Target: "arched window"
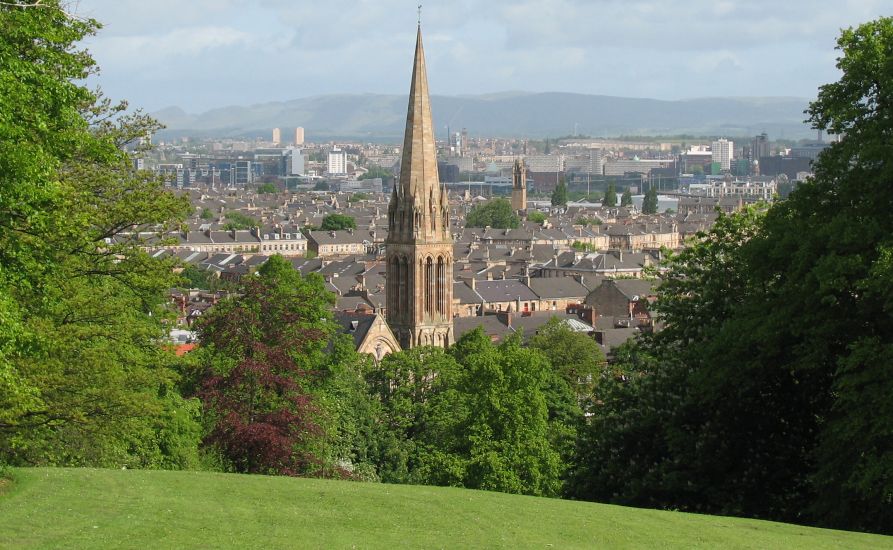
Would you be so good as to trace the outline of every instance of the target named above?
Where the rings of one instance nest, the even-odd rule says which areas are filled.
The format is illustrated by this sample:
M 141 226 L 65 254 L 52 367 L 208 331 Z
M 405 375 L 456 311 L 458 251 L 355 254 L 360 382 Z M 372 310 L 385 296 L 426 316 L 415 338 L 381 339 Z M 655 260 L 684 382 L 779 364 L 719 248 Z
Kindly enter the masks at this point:
M 437 289 L 436 293 L 437 305 L 437 313 L 441 315 L 445 315 L 448 309 L 446 304 L 447 286 L 448 282 L 446 276 L 446 265 L 443 256 L 438 256 L 436 273 L 437 279 Z
M 425 296 L 425 311 L 429 316 L 433 316 L 435 304 L 434 305 L 435 282 L 434 264 L 433 259 L 429 256 L 425 262 L 424 294 Z

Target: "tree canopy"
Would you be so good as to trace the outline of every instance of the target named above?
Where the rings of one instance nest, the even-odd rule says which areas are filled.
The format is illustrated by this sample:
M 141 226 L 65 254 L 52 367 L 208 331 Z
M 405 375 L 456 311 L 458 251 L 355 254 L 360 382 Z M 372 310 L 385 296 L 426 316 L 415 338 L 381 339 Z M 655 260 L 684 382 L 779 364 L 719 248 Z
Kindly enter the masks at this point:
M 347 215 L 334 213 L 336 214 L 330 214 L 324 217 L 320 227 L 321 230 L 328 231 L 333 231 L 351 229 L 356 229 L 357 225 L 355 219 L 352 217 Z
M 578 496 L 711 513 L 734 514 L 847 528 L 892 532 L 893 411 L 890 407 L 893 318 L 890 296 L 893 250 L 893 188 L 889 136 L 893 131 L 893 18 L 883 18 L 843 31 L 838 41 L 841 81 L 823 86 L 808 111 L 813 126 L 841 136 L 814 163 L 815 176 L 763 212 L 754 209 L 721 218 L 695 245 L 667 259 L 668 270 L 656 306 L 666 328 L 628 353 L 622 381 L 606 385 L 593 421 L 581 443 L 581 471 L 576 472 Z M 624 470 L 610 466 L 609 462 L 634 465 Z
M 135 172 L 123 147 L 158 129 L 158 124 L 139 113 L 124 115 L 126 104 L 114 104 L 83 87 L 83 78 L 95 70 L 92 58 L 74 45 L 99 27 L 95 21 L 70 18 L 55 2 L 47 1 L 39 9 L 11 3 L 0 5 L 0 128 L 0 281 L 0 462 L 22 464 L 115 465 L 128 464 L 140 467 L 195 467 L 195 443 L 199 435 L 196 403 L 178 396 L 174 358 L 162 345 L 168 313 L 164 305 L 167 290 L 177 284 L 172 262 L 153 259 L 141 250 L 140 231 L 173 229 L 189 212 L 187 201 L 164 191 L 162 182 L 145 171 Z
M 468 213 L 466 217 L 466 227 L 488 227 L 504 229 L 511 228 L 517 228 L 520 224 L 520 219 L 516 213 L 512 210 L 511 204 L 507 199 L 501 198 L 495 198 L 474 206 Z

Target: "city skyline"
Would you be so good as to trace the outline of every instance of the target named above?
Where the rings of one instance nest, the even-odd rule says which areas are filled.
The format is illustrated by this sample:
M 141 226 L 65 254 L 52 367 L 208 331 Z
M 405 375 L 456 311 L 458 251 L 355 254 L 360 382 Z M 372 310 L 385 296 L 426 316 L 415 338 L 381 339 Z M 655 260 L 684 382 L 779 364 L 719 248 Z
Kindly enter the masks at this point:
M 663 99 L 727 96 L 784 96 L 812 98 L 820 85 L 837 79 L 835 42 L 840 28 L 861 23 L 893 8 L 891 0 L 853 0 L 841 3 L 789 2 L 783 5 L 766 2 L 584 2 L 558 0 L 550 1 L 426 3 L 422 9 L 422 24 L 431 45 L 432 87 L 442 95 L 483 94 L 514 90 L 530 92 L 554 91 Z M 245 105 L 335 93 L 401 93 L 408 78 L 406 44 L 413 42 L 417 2 L 391 1 L 320 5 L 267 0 L 247 9 L 233 1 L 196 0 L 185 5 L 164 0 L 150 4 L 130 1 L 83 0 L 74 7 L 78 16 L 96 18 L 106 26 L 85 42 L 103 72 L 91 80 L 109 95 L 151 111 L 174 105 L 193 113 L 229 105 Z

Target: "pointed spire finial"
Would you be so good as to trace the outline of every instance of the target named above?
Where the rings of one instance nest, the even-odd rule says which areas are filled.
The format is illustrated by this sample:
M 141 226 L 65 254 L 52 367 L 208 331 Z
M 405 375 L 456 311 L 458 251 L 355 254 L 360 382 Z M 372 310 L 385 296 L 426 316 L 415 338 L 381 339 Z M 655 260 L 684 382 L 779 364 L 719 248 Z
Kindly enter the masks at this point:
M 418 12 L 418 17 L 417 21 L 419 28 L 420 26 L 421 14 L 422 4 L 419 4 L 417 8 Z

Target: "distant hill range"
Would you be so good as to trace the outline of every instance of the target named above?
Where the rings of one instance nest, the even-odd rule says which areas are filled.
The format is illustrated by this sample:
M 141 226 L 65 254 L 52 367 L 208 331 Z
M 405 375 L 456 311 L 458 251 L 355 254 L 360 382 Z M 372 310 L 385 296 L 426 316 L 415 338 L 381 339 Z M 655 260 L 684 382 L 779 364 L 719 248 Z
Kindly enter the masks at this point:
M 432 96 L 432 108 L 438 138 L 445 136 L 447 124 L 453 132 L 466 128 L 471 136 L 544 138 L 579 134 L 601 137 L 690 134 L 694 135 L 751 136 L 765 131 L 773 138 L 798 139 L 815 135 L 803 121 L 808 99 L 782 97 L 730 98 L 705 98 L 673 101 L 565 93 L 537 93 L 507 92 L 474 96 Z M 158 136 L 167 139 L 183 136 L 244 138 L 270 135 L 272 127 L 281 127 L 284 141 L 295 126 L 304 126 L 308 142 L 350 138 L 374 141 L 399 141 L 404 131 L 407 97 L 399 95 L 357 94 L 353 95 L 327 95 L 247 106 L 235 106 L 213 109 L 200 114 L 189 114 L 175 106 L 151 113 L 168 127 Z

